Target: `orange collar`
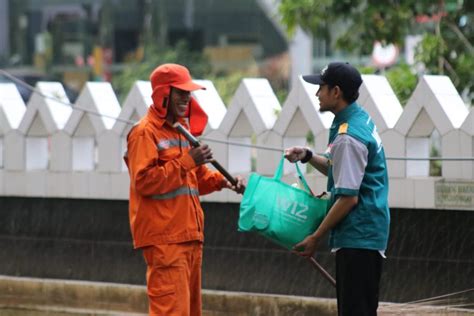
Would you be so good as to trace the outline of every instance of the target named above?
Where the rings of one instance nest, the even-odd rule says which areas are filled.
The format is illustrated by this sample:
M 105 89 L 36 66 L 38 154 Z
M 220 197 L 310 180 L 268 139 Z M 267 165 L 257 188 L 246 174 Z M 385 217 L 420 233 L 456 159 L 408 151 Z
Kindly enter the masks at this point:
M 158 126 L 159 127 L 161 127 L 166 124 L 170 127 L 173 128 L 172 124 L 167 121 L 166 118 L 160 117 L 158 111 L 153 104 L 149 107 L 148 113 L 149 111 L 149 116 L 154 124 Z M 180 123 L 187 128 L 189 128 L 187 120 L 184 118 L 179 118 L 178 121 Z

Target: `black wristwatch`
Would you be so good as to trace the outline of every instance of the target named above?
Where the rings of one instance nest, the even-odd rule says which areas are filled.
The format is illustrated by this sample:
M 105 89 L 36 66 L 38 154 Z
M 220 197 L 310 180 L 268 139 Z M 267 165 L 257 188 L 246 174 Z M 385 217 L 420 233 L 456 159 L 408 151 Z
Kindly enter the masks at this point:
M 304 157 L 299 161 L 302 163 L 306 163 L 313 157 L 313 153 L 310 149 L 306 148 L 306 152 Z

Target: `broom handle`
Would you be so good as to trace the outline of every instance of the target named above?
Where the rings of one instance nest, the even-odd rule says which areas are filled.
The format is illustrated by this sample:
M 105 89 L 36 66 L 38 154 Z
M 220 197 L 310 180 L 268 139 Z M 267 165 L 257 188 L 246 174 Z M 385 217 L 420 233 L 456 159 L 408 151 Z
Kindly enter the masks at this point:
M 336 286 L 336 282 L 332 276 L 320 265 L 314 257 L 309 257 L 308 260 L 310 261 L 314 268 L 318 270 L 335 288 Z M 314 196 L 315 196 L 312 190 L 308 186 L 311 195 Z
M 198 147 L 201 145 L 199 141 L 181 124 L 177 122 L 173 124 L 173 127 L 185 137 L 190 143 L 192 147 Z M 211 164 L 229 181 L 232 185 L 236 186 L 238 182 L 237 181 L 221 164 L 214 159 L 211 159 Z
M 311 262 L 315 269 L 316 269 L 332 284 L 335 288 L 336 286 L 336 282 L 332 276 L 318 263 L 314 257 L 310 257 L 308 260 Z

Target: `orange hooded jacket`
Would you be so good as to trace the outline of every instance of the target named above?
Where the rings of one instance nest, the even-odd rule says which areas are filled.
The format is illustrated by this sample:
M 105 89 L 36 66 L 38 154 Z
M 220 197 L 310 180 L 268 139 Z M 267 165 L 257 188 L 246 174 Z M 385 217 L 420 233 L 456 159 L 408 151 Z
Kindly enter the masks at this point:
M 150 77 L 153 89 L 153 105 L 149 108 L 148 112 L 130 132 L 127 138 L 127 154 L 125 160 L 129 169 L 130 181 L 130 190 L 129 213 L 132 236 L 135 248 L 170 243 L 177 243 L 195 240 L 203 241 L 203 230 L 204 218 L 198 195 L 207 194 L 223 188 L 225 182 L 224 178 L 220 173 L 211 171 L 204 165 L 196 166 L 194 161 L 188 152 L 191 148 L 189 142 L 166 121 L 167 102 L 170 92 L 170 87 L 175 87 L 183 90 L 192 91 L 203 87 L 193 83 L 187 69 L 180 65 L 166 64 L 157 68 Z M 202 111 L 196 101 L 192 99 L 188 113 L 192 129 L 196 135 L 203 131 L 206 124 L 203 120 Z M 186 124 L 184 120 L 180 120 L 181 124 Z M 192 118 L 194 112 L 198 117 Z

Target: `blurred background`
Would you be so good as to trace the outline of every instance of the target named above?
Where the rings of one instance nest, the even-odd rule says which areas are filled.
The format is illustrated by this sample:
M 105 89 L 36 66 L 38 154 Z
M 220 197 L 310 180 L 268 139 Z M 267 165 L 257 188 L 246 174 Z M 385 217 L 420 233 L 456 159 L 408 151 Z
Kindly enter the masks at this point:
M 289 87 L 298 75 L 318 71 L 332 60 L 347 60 L 358 66 L 363 73 L 384 73 L 403 105 L 413 90 L 420 74 L 444 74 L 449 76 L 467 104 L 472 104 L 474 84 L 474 47 L 474 1 L 460 0 L 392 0 L 382 1 L 360 0 L 322 1 L 266 0 L 74 0 L 0 0 L 0 67 L 32 85 L 41 80 L 57 80 L 63 83 L 72 102 L 86 81 L 110 81 L 121 100 L 136 79 L 147 80 L 150 72 L 156 65 L 166 62 L 186 63 L 195 78 L 212 79 L 226 105 L 243 77 L 264 77 L 268 79 L 281 102 L 285 99 Z M 20 86 L 22 97 L 27 100 L 30 93 Z

